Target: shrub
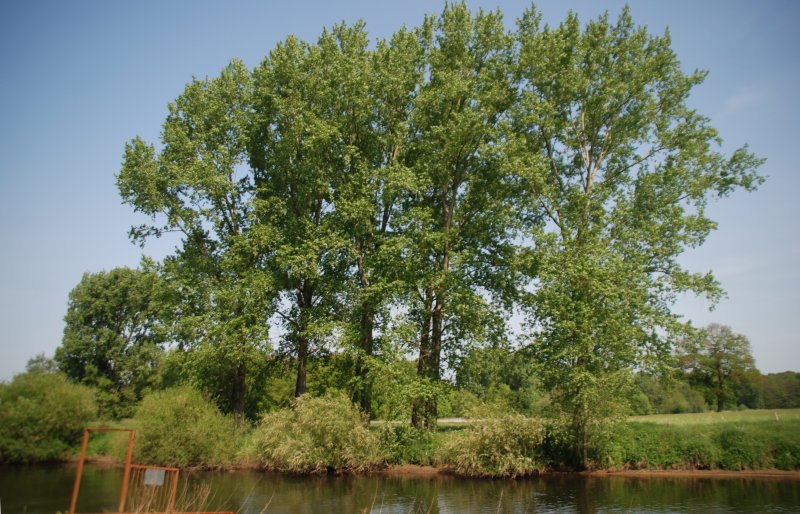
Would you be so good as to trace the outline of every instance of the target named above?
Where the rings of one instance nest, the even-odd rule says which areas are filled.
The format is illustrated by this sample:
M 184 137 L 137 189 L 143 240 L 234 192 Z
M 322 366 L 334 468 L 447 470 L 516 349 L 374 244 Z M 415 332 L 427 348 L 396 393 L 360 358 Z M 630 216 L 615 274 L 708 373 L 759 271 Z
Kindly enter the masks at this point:
M 758 469 L 762 468 L 762 464 L 765 456 L 765 441 L 759 437 L 753 437 L 753 434 L 739 428 L 730 427 L 722 430 L 717 436 L 717 441 L 721 451 L 719 462 L 720 468 L 730 470 Z
M 97 413 L 93 391 L 87 387 L 70 383 L 63 374 L 41 371 L 33 371 L 17 375 L 9 384 L 0 384 L 0 462 L 33 462 L 59 460 L 67 456 L 72 448 L 81 441 L 83 430 Z
M 428 430 L 421 430 L 405 424 L 394 424 L 387 422 L 382 427 L 380 433 L 380 445 L 390 464 L 407 464 L 428 465 L 432 464 L 432 456 L 435 452 L 439 440 L 434 433 Z
M 795 433 L 793 436 L 786 436 L 782 437 L 776 436 L 772 446 L 771 457 L 774 467 L 784 470 L 792 470 L 800 468 L 800 439 Z
M 341 392 L 332 395 L 316 398 L 305 395 L 295 400 L 293 407 L 266 414 L 253 432 L 245 456 L 266 469 L 295 473 L 314 474 L 337 472 L 363 472 L 382 465 L 385 461 L 379 446 L 378 437 L 366 427 L 361 413 Z
M 187 386 L 183 386 L 154 393 L 146 396 L 136 411 L 133 425 L 136 430 L 136 452 L 137 460 L 150 464 L 181 467 L 201 467 L 212 468 L 222 466 L 231 462 L 236 450 L 236 444 L 239 434 L 232 419 L 221 414 L 212 402 L 206 401 L 199 392 Z
M 519 415 L 514 415 L 506 417 L 486 420 L 477 423 L 460 433 L 452 436 L 445 442 L 437 454 L 436 460 L 447 469 L 459 475 L 478 477 L 507 477 L 512 478 L 540 473 L 544 468 L 541 450 L 545 433 L 543 426 L 539 421 Z

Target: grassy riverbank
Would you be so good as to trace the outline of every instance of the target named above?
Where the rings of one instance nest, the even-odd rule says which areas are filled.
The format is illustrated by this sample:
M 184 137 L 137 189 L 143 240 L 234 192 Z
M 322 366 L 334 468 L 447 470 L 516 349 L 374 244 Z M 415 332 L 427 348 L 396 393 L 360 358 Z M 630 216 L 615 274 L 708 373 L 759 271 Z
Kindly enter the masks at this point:
M 294 413 L 273 414 L 251 429 L 228 432 L 226 445 L 218 444 L 222 435 L 210 430 L 195 434 L 190 455 L 179 424 L 162 425 L 133 420 L 125 425 L 138 428 L 136 460 L 155 464 L 210 468 L 254 468 L 301 474 L 378 472 L 392 466 L 407 471 L 418 465 L 428 474 L 432 469 L 464 476 L 493 477 L 518 477 L 554 471 L 571 471 L 564 463 L 564 453 L 547 424 L 539 420 L 515 416 L 487 420 L 444 423 L 434 432 L 418 431 L 402 423 L 373 423 L 367 431 L 355 410 L 348 410 L 348 402 L 310 399 L 299 405 Z M 594 448 L 589 469 L 597 471 L 623 471 L 627 470 L 670 471 L 717 470 L 727 471 L 800 470 L 800 410 L 776 410 L 637 417 L 620 425 L 602 448 Z M 114 442 L 115 434 L 99 434 L 89 449 L 95 455 L 121 455 L 120 444 Z M 229 430 L 229 426 L 218 424 L 218 430 Z
M 293 407 L 264 414 L 257 424 L 237 424 L 194 390 L 185 386 L 149 395 L 136 410 L 135 417 L 117 426 L 136 429 L 135 462 L 189 468 L 253 468 L 298 474 L 369 473 L 395 466 L 428 466 L 457 475 L 483 477 L 519 477 L 554 471 L 577 471 L 570 467 L 573 448 L 562 438 L 558 427 L 545 420 L 513 415 L 482 420 L 443 421 L 435 431 L 419 431 L 402 422 L 376 422 L 366 426 L 359 410 L 343 395 L 298 398 Z M 588 470 L 800 470 L 800 409 L 787 410 L 751 411 L 636 417 L 619 424 L 589 450 Z M 92 434 L 89 449 L 90 456 L 122 459 L 126 449 L 127 434 L 109 432 Z M 24 451 L 41 444 L 41 438 L 21 438 L 16 441 L 19 455 L 31 455 L 16 462 L 37 462 L 36 454 Z M 81 430 L 76 429 L 70 441 L 78 443 Z
M 607 447 L 598 453 L 597 467 L 603 469 L 712 470 L 716 469 L 741 471 L 770 469 L 789 470 L 800 469 L 800 420 L 791 419 L 782 421 L 768 420 L 707 422 L 694 424 L 680 423 L 686 420 L 662 421 L 633 421 L 622 427 Z
M 800 409 L 759 409 L 753 410 L 696 413 L 637 416 L 631 417 L 629 421 L 682 426 L 688 426 L 714 424 L 731 424 L 767 421 L 800 422 Z

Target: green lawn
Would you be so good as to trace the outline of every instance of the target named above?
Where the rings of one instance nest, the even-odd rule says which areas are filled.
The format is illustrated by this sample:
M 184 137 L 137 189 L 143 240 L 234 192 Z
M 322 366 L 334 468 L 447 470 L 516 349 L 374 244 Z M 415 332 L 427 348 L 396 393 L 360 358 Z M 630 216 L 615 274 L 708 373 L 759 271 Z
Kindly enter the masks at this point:
M 683 426 L 732 422 L 738 423 L 742 422 L 775 421 L 800 421 L 800 409 L 781 409 L 769 410 L 764 409 L 760 410 L 751 410 L 697 413 L 685 414 L 672 414 L 641 416 L 634 416 L 628 419 L 632 421 Z

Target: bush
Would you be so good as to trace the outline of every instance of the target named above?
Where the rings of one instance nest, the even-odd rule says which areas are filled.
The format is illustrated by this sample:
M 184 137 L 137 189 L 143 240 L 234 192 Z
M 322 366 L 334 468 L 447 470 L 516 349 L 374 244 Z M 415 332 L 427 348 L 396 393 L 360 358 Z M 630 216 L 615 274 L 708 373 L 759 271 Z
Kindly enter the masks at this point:
M 782 437 L 778 435 L 775 436 L 771 446 L 771 459 L 775 468 L 785 470 L 792 470 L 800 468 L 800 438 L 796 433 L 792 436 L 786 436 Z
M 486 420 L 477 423 L 460 433 L 448 438 L 437 454 L 436 460 L 447 469 L 459 475 L 478 477 L 507 477 L 512 478 L 540 473 L 545 467 L 541 452 L 545 431 L 540 422 L 520 415 L 514 415 L 506 417 Z
M 717 442 L 722 451 L 719 461 L 719 467 L 723 469 L 730 470 L 761 469 L 764 463 L 766 450 L 765 441 L 759 437 L 753 437 L 753 434 L 739 428 L 730 427 L 722 430 L 717 436 Z
M 97 410 L 93 391 L 88 387 L 70 383 L 63 374 L 41 371 L 32 371 L 18 375 L 8 384 L 0 384 L 0 462 L 34 462 L 58 460 L 65 458 L 75 446 L 80 443 L 84 429 L 97 414 Z
M 428 430 L 421 430 L 405 424 L 394 424 L 387 422 L 382 427 L 380 433 L 380 445 L 390 464 L 407 464 L 428 465 L 432 464 L 432 456 L 435 452 L 439 440 L 434 433 Z
M 183 386 L 154 393 L 146 396 L 136 411 L 133 425 L 136 430 L 136 438 L 135 451 L 137 460 L 149 464 L 180 467 L 199 467 L 212 468 L 224 466 L 232 461 L 236 451 L 236 442 L 240 436 L 232 419 L 221 414 L 212 402 L 206 401 L 199 392 L 187 386 Z
M 245 456 L 266 469 L 295 473 L 314 474 L 338 472 L 363 472 L 381 466 L 385 461 L 379 446 L 378 437 L 366 427 L 361 412 L 342 394 L 338 394 L 316 398 L 305 395 L 295 400 L 293 407 L 266 414 L 253 432 Z

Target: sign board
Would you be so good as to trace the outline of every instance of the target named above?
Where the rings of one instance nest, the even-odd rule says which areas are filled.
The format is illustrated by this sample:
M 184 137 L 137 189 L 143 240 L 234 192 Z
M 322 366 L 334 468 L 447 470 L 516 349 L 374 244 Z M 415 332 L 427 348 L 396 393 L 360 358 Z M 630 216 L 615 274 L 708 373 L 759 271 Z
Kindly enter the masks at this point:
M 165 471 L 158 469 L 146 469 L 144 475 L 143 484 L 149 486 L 164 486 Z

